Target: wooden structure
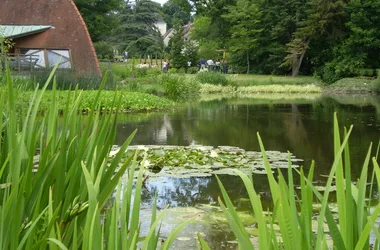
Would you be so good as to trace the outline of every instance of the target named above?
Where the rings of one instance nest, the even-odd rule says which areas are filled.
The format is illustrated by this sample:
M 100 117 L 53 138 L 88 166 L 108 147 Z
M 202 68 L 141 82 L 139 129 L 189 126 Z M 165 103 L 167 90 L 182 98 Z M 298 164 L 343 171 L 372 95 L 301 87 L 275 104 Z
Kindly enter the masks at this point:
M 8 37 L 14 43 L 14 47 L 8 57 L 10 65 L 17 70 L 36 70 L 49 68 L 53 66 L 60 60 L 59 69 L 70 69 L 79 74 L 95 74 L 101 76 L 101 72 L 94 48 L 86 26 L 77 8 L 72 0 L 0 0 L 0 37 L 3 30 L 8 32 Z

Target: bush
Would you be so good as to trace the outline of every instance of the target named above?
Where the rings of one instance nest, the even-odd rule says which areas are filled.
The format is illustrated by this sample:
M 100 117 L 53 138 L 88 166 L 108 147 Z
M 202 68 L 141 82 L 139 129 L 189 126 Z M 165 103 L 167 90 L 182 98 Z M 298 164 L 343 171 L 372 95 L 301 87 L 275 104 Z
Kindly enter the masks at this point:
M 185 74 L 186 72 L 185 68 L 181 68 L 177 70 L 177 73 L 180 74 Z
M 375 80 L 374 79 L 375 84 L 375 88 L 377 92 L 380 92 L 380 69 L 377 69 L 376 72 L 377 76 Z
M 187 69 L 187 73 L 190 74 L 194 74 L 198 73 L 198 68 L 196 67 L 191 67 Z
M 158 82 L 164 87 L 166 95 L 170 98 L 178 101 L 179 100 L 187 100 L 191 99 L 195 97 L 199 94 L 200 86 L 199 82 L 193 79 L 189 79 L 188 77 L 174 74 L 163 74 L 159 77 Z
M 162 72 L 160 68 L 152 68 L 147 71 L 147 76 L 152 77 L 154 77 L 160 75 Z
M 144 77 L 148 75 L 148 72 L 149 68 L 136 68 L 135 71 L 135 77 Z
M 342 78 L 337 74 L 336 73 L 334 68 L 330 66 L 324 66 L 320 68 L 315 72 L 316 77 L 318 77 L 324 82 L 328 84 L 331 84 L 335 82 L 340 79 Z
M 178 70 L 175 68 L 169 68 L 168 73 L 174 74 L 178 73 Z
M 196 79 L 201 83 L 206 83 L 215 85 L 219 85 L 226 86 L 230 84 L 231 83 L 229 79 L 224 75 L 220 73 L 214 72 L 199 72 L 197 75 Z
M 107 43 L 103 41 L 95 43 L 94 42 L 94 47 L 96 51 L 97 57 L 100 59 L 113 59 L 114 57 L 113 48 Z

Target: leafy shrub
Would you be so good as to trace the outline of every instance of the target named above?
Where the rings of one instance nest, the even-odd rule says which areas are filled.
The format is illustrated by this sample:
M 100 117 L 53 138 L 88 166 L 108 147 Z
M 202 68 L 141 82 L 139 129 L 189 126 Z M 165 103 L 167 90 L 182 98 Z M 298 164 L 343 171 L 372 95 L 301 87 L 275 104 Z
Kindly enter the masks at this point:
M 316 71 L 316 76 L 318 77 L 324 82 L 328 84 L 331 84 L 342 78 L 336 73 L 336 72 L 334 68 L 330 66 L 327 65 L 320 68 Z
M 144 77 L 148 75 L 148 73 L 149 69 L 147 68 L 136 68 L 135 71 L 135 77 Z
M 178 70 L 175 68 L 169 68 L 168 73 L 174 74 L 178 73 Z
M 191 67 L 187 69 L 187 73 L 190 74 L 194 74 L 198 73 L 198 68 L 196 67 Z
M 140 92 L 142 88 L 142 87 L 139 83 L 135 81 L 131 81 L 131 82 L 127 84 L 125 90 L 133 92 Z
M 95 43 L 94 42 L 94 47 L 96 51 L 97 57 L 100 59 L 113 59 L 114 57 L 113 48 L 107 43 L 103 41 Z
M 166 95 L 170 98 L 176 100 L 187 100 L 191 99 L 195 97 L 199 94 L 200 86 L 199 82 L 193 79 L 187 78 L 189 77 L 168 73 L 170 74 L 162 74 L 159 78 L 158 80 L 160 84 L 164 87 Z
M 152 77 L 160 75 L 162 72 L 160 68 L 152 68 L 147 71 L 147 76 Z
M 186 73 L 185 68 L 181 68 L 177 70 L 177 73 L 180 74 L 185 74 Z
M 197 75 L 196 79 L 201 83 L 206 83 L 215 85 L 219 85 L 226 86 L 230 84 L 230 82 L 228 78 L 224 75 L 220 73 L 214 72 L 209 72 L 203 71 L 205 72 L 199 72 Z
M 380 92 L 380 69 L 377 69 L 376 71 L 377 75 L 376 79 L 374 81 L 375 84 L 374 85 L 377 92 Z

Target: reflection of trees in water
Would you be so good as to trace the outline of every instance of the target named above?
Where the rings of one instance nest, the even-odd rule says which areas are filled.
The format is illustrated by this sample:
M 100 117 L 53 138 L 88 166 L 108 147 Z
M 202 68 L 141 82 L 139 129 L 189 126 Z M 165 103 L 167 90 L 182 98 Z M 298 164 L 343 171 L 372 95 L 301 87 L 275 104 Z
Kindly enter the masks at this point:
M 327 97 L 308 104 L 264 104 L 258 105 L 228 104 L 228 100 L 220 100 L 207 103 L 195 104 L 174 112 L 157 113 L 148 120 L 144 120 L 140 122 L 123 124 L 118 125 L 118 141 L 123 142 L 135 128 L 138 128 L 138 133 L 132 144 L 163 144 L 182 145 L 199 144 L 216 146 L 221 145 L 237 146 L 247 150 L 259 150 L 256 134 L 259 131 L 267 150 L 290 151 L 300 158 L 307 160 L 306 167 L 308 167 L 311 160 L 316 160 L 316 175 L 328 173 L 333 159 L 333 112 L 337 111 L 341 126 L 355 125 L 350 144 L 354 166 L 358 172 L 370 140 L 376 140 L 379 136 L 379 120 L 376 116 L 377 110 L 374 106 L 359 106 L 351 104 L 345 99 L 345 104 L 340 103 L 331 98 Z M 179 190 L 178 193 L 184 192 Z M 368 124 L 372 124 L 371 128 Z
M 168 205 L 171 207 L 181 207 L 194 206 L 197 204 L 217 204 L 218 200 L 218 197 L 221 197 L 221 192 L 215 177 L 193 177 L 189 178 L 162 178 L 158 180 L 147 181 L 146 186 L 142 191 L 142 202 L 148 205 L 153 204 L 154 197 L 157 192 L 157 200 L 158 207 L 162 208 Z M 239 177 L 227 175 L 220 175 L 219 177 L 226 189 L 231 199 L 239 210 L 240 209 L 245 210 L 249 208 L 249 203 L 243 202 L 241 198 L 247 198 L 246 188 Z M 256 175 L 254 178 L 256 191 L 261 193 L 264 203 L 269 203 L 271 198 L 269 194 L 269 187 L 265 175 Z

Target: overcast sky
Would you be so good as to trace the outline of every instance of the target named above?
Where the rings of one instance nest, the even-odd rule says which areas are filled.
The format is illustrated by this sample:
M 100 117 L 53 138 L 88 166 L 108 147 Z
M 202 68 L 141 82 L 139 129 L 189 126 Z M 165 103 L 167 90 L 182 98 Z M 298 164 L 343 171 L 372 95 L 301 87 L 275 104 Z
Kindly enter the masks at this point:
M 162 5 L 166 2 L 168 1 L 166 0 L 151 0 L 159 3 Z

